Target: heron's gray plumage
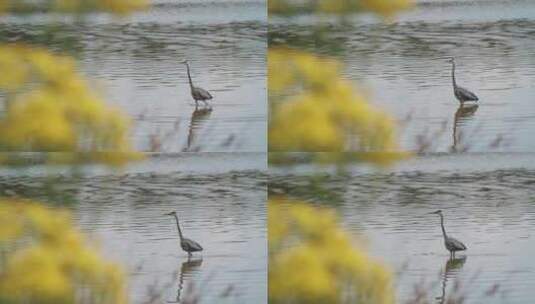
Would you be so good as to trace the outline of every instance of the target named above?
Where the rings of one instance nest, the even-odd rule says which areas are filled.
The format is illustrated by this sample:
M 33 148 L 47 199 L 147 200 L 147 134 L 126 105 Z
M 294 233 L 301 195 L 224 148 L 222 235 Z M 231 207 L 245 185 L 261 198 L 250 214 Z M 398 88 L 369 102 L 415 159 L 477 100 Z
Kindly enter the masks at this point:
M 196 252 L 201 251 L 203 250 L 202 246 L 198 243 L 190 239 L 183 237 L 179 222 L 178 215 L 177 217 L 176 211 L 174 211 L 167 214 L 165 215 L 172 215 L 175 217 L 179 235 L 180 239 L 180 245 L 182 249 L 188 253 L 190 256 L 192 252 Z
M 467 249 L 465 245 L 463 243 L 456 239 L 451 237 L 447 237 L 445 240 L 445 245 L 447 249 L 451 252 L 452 251 L 462 251 Z
M 181 241 L 181 247 L 184 251 L 189 252 L 193 252 L 202 251 L 203 249 L 201 245 L 191 239 L 183 238 Z
M 462 103 L 466 101 L 478 101 L 479 99 L 474 93 L 465 88 L 458 86 L 457 87 L 455 76 L 455 63 L 454 58 L 451 58 L 450 61 L 452 64 L 452 80 L 454 92 L 455 97 Z
M 211 94 L 207 91 L 201 88 L 196 87 L 192 87 L 191 89 L 191 93 L 194 99 L 197 100 L 209 100 L 213 98 Z
M 454 93 L 457 99 L 462 102 L 467 101 L 477 101 L 479 100 L 477 96 L 473 93 L 466 89 L 462 87 L 457 86 L 454 90 Z
M 467 249 L 467 247 L 460 241 L 452 237 L 448 236 L 445 230 L 444 224 L 444 220 L 441 209 L 431 213 L 433 214 L 437 214 L 440 216 L 441 222 L 441 227 L 444 239 L 444 243 L 446 248 L 450 253 L 452 257 L 454 256 L 456 251 L 463 251 Z
M 213 97 L 208 91 L 199 87 L 194 86 L 192 80 L 190 73 L 190 69 L 188 61 L 187 60 L 182 63 L 186 64 L 187 70 L 187 74 L 190 86 L 191 94 L 191 95 L 197 104 L 197 101 L 202 101 L 207 105 L 206 99 L 207 100 L 211 100 Z

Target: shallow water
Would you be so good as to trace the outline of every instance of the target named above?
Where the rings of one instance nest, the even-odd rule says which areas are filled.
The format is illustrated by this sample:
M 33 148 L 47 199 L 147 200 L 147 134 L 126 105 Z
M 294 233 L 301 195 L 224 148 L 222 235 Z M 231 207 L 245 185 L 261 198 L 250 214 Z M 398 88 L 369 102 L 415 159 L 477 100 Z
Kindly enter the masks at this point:
M 414 295 L 414 287 L 418 285 L 429 291 L 428 298 L 434 302 L 440 303 L 440 297 L 453 295 L 456 283 L 460 283 L 460 292 L 466 295 L 468 303 L 530 303 L 535 296 L 535 265 L 532 260 L 535 253 L 535 175 L 535 154 L 460 154 L 420 156 L 383 171 L 371 170 L 356 166 L 349 168 L 347 175 L 337 175 L 333 169 L 302 165 L 294 168 L 271 168 L 269 190 L 272 194 L 286 194 L 293 197 L 336 208 L 346 229 L 353 235 L 366 239 L 371 253 L 378 259 L 388 264 L 397 274 L 397 297 L 402 304 Z M 466 244 L 469 250 L 457 254 L 457 260 L 449 261 L 449 254 L 444 248 L 438 215 L 425 214 L 442 208 L 445 218 L 445 226 L 449 235 L 457 238 Z M 492 296 L 485 295 L 496 288 Z
M 333 18 L 304 15 L 270 20 L 269 44 L 288 44 L 338 59 L 346 66 L 342 74 L 367 94 L 376 105 L 389 112 L 399 123 L 401 146 L 407 150 L 433 153 L 420 155 L 382 171 L 363 165 L 349 166 L 344 174 L 339 174 L 339 168 L 302 165 L 287 167 L 270 167 L 269 194 L 288 196 L 336 208 L 346 229 L 354 236 L 367 240 L 371 254 L 391 267 L 396 274 L 396 294 L 401 304 L 415 297 L 415 285 L 428 292 L 426 298 L 433 303 L 447 303 L 447 298 L 460 293 L 466 296 L 466 303 L 531 303 L 535 297 L 534 237 L 535 219 L 535 154 L 535 109 L 533 105 L 535 76 L 535 42 L 533 38 L 535 21 L 535 3 L 531 1 L 447 1 L 418 1 L 418 8 L 400 15 L 387 23 L 369 15 L 348 16 L 341 22 Z M 451 67 L 446 58 L 456 57 L 458 84 L 475 92 L 480 98 L 479 107 L 460 107 L 453 95 L 451 81 Z M 437 209 L 443 209 L 447 232 L 465 243 L 469 249 L 450 262 L 443 243 L 438 216 L 426 214 Z M 319 21 L 319 32 L 310 27 Z
M 94 85 L 111 103 L 119 106 L 133 118 L 134 124 L 132 138 L 138 150 L 165 152 L 196 151 L 246 151 L 263 152 L 266 148 L 266 122 L 265 57 L 267 20 L 264 1 L 156 1 L 152 9 L 124 18 L 113 18 L 100 13 L 87 16 L 80 22 L 68 17 L 49 14 L 11 15 L 0 17 L 0 41 L 31 43 L 73 54 L 81 63 L 81 70 L 95 81 Z M 190 94 L 185 66 L 179 62 L 189 59 L 194 84 L 210 91 L 214 97 L 212 111 L 201 110 L 195 111 L 195 104 Z
M 72 209 L 77 224 L 101 244 L 102 249 L 107 257 L 124 265 L 128 274 L 130 297 L 133 303 L 144 303 L 154 291 L 164 303 L 186 297 L 187 289 L 193 286 L 194 294 L 200 294 L 202 303 L 267 303 L 267 251 L 266 228 L 266 157 L 265 153 L 202 153 L 176 156 L 170 155 L 160 155 L 118 171 L 91 166 L 79 168 L 73 172 L 61 167 L 36 166 L 22 170 L 2 170 L 0 176 L 0 196 L 16 197 L 21 196 L 65 206 Z M 176 224 L 172 217 L 162 215 L 174 210 L 179 214 L 184 235 L 200 243 L 204 248 L 202 254 L 195 254 L 189 261 L 186 253 L 180 249 Z
M 303 47 L 317 53 L 338 58 L 345 64 L 344 76 L 353 81 L 378 105 L 393 115 L 399 123 L 402 148 L 435 152 L 462 151 L 483 152 L 487 151 L 518 152 L 535 152 L 535 141 L 532 135 L 535 130 L 535 109 L 533 105 L 535 76 L 535 42 L 533 38 L 535 22 L 535 3 L 531 1 L 492 1 L 419 1 L 419 6 L 414 10 L 401 14 L 391 22 L 384 22 L 367 15 L 357 15 L 344 18 L 345 23 L 340 23 L 328 18 L 322 18 L 324 31 L 318 36 L 311 29 L 311 24 L 319 20 L 309 16 L 301 16 L 285 19 L 275 19 L 271 28 L 269 40 L 272 45 L 287 44 Z M 459 109 L 459 103 L 453 96 L 451 80 L 451 67 L 446 58 L 452 56 L 457 60 L 457 83 L 476 93 L 480 99 L 479 108 Z

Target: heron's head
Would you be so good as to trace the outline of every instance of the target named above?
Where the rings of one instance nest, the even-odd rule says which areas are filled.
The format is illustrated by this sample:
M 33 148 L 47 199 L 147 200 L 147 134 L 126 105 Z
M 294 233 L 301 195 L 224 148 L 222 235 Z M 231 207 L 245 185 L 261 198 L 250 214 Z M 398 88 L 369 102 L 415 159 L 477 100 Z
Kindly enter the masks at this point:
M 184 60 L 179 63 L 183 64 L 188 64 L 189 63 L 188 60 Z
M 164 214 L 165 215 L 171 216 L 176 215 L 176 211 L 172 211 L 172 212 Z
M 431 212 L 428 214 L 442 214 L 442 211 L 440 210 L 436 210 L 438 211 Z
M 449 59 L 448 57 L 448 62 L 450 63 L 454 63 L 455 61 L 454 57 L 450 57 Z

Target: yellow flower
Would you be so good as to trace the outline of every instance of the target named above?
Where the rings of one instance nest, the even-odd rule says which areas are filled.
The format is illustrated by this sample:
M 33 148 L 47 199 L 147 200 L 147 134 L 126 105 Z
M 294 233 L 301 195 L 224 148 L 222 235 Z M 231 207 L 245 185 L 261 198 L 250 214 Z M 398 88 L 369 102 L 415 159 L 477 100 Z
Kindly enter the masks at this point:
M 11 91 L 18 90 L 23 84 L 27 82 L 30 73 L 28 65 L 22 63 L 22 57 L 18 51 L 18 48 L 6 48 L 0 47 L 0 71 L 11 71 L 8 73 L 0 73 L 0 89 L 3 89 L 7 91 Z
M 374 108 L 353 88 L 352 84 L 340 77 L 339 66 L 335 61 L 292 50 L 278 48 L 269 50 L 268 61 L 270 97 L 271 109 L 269 127 L 269 146 L 270 152 L 286 152 L 295 151 L 318 152 L 371 151 L 392 151 L 396 150 L 393 120 L 386 114 Z
M 135 155 L 130 146 L 128 138 L 129 119 L 117 110 L 109 107 L 92 91 L 87 81 L 76 72 L 75 62 L 68 57 L 54 55 L 45 50 L 21 45 L 12 45 L 8 46 L 0 46 L 0 69 L 21 70 L 15 78 L 0 76 L 0 89 L 9 93 L 5 98 L 6 112 L 0 119 L 0 149 L 6 151 L 33 151 L 72 152 L 86 154 L 100 154 L 92 159 L 114 164 L 130 160 Z M 19 69 L 8 69 L 12 66 L 22 67 Z M 102 158 L 102 153 L 108 156 Z
M 93 300 L 83 303 L 116 304 L 123 304 L 127 302 L 126 291 L 123 272 L 117 265 L 107 262 L 97 253 L 95 249 L 89 246 L 81 233 L 74 228 L 68 211 L 48 208 L 36 203 L 13 201 L 0 201 L 0 219 L 2 223 L 0 230 L 0 246 L 4 251 L 0 258 L 0 299 L 9 303 L 75 303 L 80 297 Z M 7 229 L 3 228 L 12 225 L 16 228 Z
M 102 11 L 122 15 L 147 8 L 149 4 L 149 0 L 64 0 L 42 1 L 31 1 L 9 0 L 0 0 L 0 13 L 14 11 L 30 11 L 34 10 L 76 13 L 83 13 L 89 11 Z
M 16 255 L 8 258 L 6 269 L 3 274 L 4 279 L 0 281 L 0 293 L 7 295 L 12 298 L 36 297 L 37 295 L 45 299 L 59 299 L 64 298 L 64 295 L 69 294 L 72 287 L 67 276 L 63 275 L 60 261 L 61 257 L 55 251 L 48 247 L 40 246 L 35 246 L 18 251 Z
M 2 134 L 1 144 L 18 149 L 31 150 L 35 149 L 52 150 L 70 150 L 75 148 L 75 142 L 74 131 L 71 127 L 67 117 L 61 107 L 56 106 L 55 96 L 44 92 L 35 92 L 24 96 L 24 101 L 18 101 L 12 104 L 8 110 L 8 114 L 0 122 L 0 134 Z
M 380 14 L 384 16 L 389 17 L 396 13 L 396 12 L 410 8 L 415 4 L 412 0 L 360 0 L 362 8 L 365 10 L 374 12 Z
M 269 283 L 268 287 L 270 303 L 351 303 L 374 304 L 390 304 L 394 302 L 394 294 L 392 284 L 392 276 L 389 270 L 383 265 L 367 255 L 361 248 L 355 246 L 347 234 L 339 227 L 337 218 L 332 210 L 316 208 L 301 202 L 289 202 L 278 199 L 271 199 L 268 204 L 269 269 Z
M 350 14 L 355 12 L 370 11 L 388 17 L 399 11 L 412 7 L 414 4 L 414 0 L 306 0 L 302 1 L 288 0 L 270 0 L 268 3 L 268 10 L 270 14 L 290 14 L 303 11 L 315 11 L 319 13 Z

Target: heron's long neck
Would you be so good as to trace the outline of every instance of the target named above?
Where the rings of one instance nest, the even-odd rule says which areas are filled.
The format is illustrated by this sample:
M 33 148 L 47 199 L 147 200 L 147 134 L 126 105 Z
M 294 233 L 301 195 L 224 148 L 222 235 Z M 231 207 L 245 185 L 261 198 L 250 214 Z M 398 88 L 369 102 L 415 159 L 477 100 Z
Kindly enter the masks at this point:
M 178 230 L 180 239 L 182 240 L 183 236 L 182 235 L 181 229 L 179 223 L 178 216 L 177 218 L 176 213 L 174 216 L 176 220 Z
M 446 240 L 447 236 L 446 231 L 445 232 L 444 221 L 443 216 L 444 215 L 440 214 L 441 223 L 441 227 L 443 234 L 443 235 Z
M 186 63 L 187 69 L 187 73 L 190 86 L 190 88 L 193 88 L 192 80 L 191 78 L 189 65 L 190 64 Z
M 455 89 L 456 85 L 455 72 L 455 62 L 452 62 L 452 80 L 453 86 Z

